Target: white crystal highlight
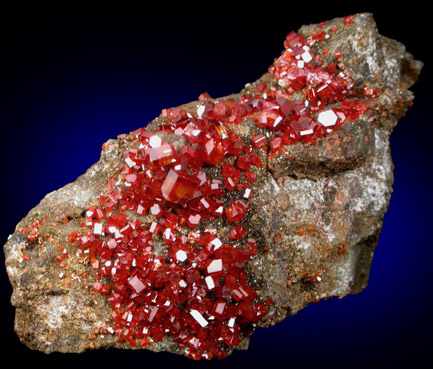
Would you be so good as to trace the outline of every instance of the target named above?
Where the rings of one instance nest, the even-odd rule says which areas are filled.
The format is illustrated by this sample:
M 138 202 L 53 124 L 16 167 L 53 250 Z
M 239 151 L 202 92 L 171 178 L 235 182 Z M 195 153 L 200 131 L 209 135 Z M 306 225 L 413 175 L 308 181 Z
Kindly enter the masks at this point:
M 317 118 L 318 122 L 324 126 L 325 127 L 327 127 L 332 126 L 336 124 L 338 118 L 336 114 L 332 111 L 334 110 L 328 110 L 320 113 L 319 114 Z

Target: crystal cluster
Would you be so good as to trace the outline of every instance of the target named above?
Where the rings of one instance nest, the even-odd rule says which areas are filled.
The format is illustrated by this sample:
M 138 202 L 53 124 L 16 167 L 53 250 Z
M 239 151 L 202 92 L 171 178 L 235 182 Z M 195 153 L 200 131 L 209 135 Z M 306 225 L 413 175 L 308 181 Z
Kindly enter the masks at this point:
M 89 262 L 98 280 L 92 286 L 95 291 L 106 296 L 113 310 L 111 316 L 113 323 L 105 332 L 117 335 L 119 344 L 125 341 L 130 345 L 144 347 L 169 335 L 188 356 L 195 359 L 227 356 L 225 348 L 239 345 L 242 338 L 252 333 L 256 323 L 266 315 L 272 300 L 257 293 L 248 283 L 245 263 L 257 253 L 256 240 L 248 234 L 245 222 L 249 210 L 248 201 L 255 195 L 251 186 L 263 164 L 258 153 L 260 149 L 274 156 L 287 145 L 298 143 L 313 144 L 318 139 L 337 130 L 344 123 L 356 119 L 368 109 L 367 105 L 355 98 L 368 94 L 367 90 L 355 89 L 353 81 L 336 66 L 341 55 L 335 54 L 335 63 L 325 65 L 310 47 L 327 35 L 323 33 L 308 38 L 292 32 L 286 37 L 284 51 L 269 69 L 269 75 L 275 82 L 271 85 L 261 82 L 249 86 L 242 96 L 214 101 L 206 93 L 201 95 L 195 110 L 173 108 L 161 112 L 168 123 L 159 127 L 160 131 L 185 138 L 187 143 L 178 150 L 155 133 L 151 133 L 142 128 L 132 132 L 136 145 L 124 152 L 124 164 L 115 177 L 110 179 L 106 193 L 99 198 L 100 205 L 89 208 L 83 226 L 90 231 L 71 234 L 69 242 L 76 244 L 78 257 Z M 230 128 L 248 119 L 254 122 L 258 130 L 249 143 L 245 141 Z M 228 237 L 219 237 L 212 224 L 218 217 L 233 224 Z M 218 166 L 220 175 L 213 179 L 204 169 Z M 152 217 L 150 224 L 129 215 L 133 214 Z
M 398 77 L 414 83 L 421 66 L 397 44 L 363 32 L 365 27 L 376 30 L 370 15 L 358 15 L 323 23 L 286 36 L 283 51 L 259 80 L 249 84 L 238 94 L 216 99 L 203 92 L 195 102 L 176 108 L 165 109 L 147 129 L 141 128 L 104 144 L 100 162 L 74 183 L 46 197 L 21 224 L 5 246 L 7 269 L 15 290 L 13 298 L 17 311 L 16 328 L 23 340 L 43 351 L 79 352 L 95 347 L 129 347 L 181 353 L 192 359 L 226 358 L 234 348 L 243 348 L 256 327 L 273 325 L 318 299 L 360 292 L 367 284 L 369 267 L 391 191 L 392 167 L 387 141 L 393 126 L 411 102 L 412 96 L 401 84 L 393 68 L 399 65 L 412 65 L 412 75 Z M 359 65 L 338 37 L 347 37 L 357 54 L 366 45 L 374 49 L 383 42 L 393 59 L 389 63 L 379 54 L 369 55 L 381 71 L 371 71 L 375 78 L 363 78 L 364 66 Z

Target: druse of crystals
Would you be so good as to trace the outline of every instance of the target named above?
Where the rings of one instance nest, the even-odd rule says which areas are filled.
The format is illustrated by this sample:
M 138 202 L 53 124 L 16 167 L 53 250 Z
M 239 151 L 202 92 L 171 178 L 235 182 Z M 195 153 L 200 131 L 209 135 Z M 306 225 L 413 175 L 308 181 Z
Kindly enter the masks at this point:
M 138 144 L 124 153 L 124 165 L 118 179 L 100 199 L 101 207 L 89 209 L 85 226 L 91 231 L 74 237 L 78 247 L 91 253 L 90 262 L 98 276 L 105 278 L 106 284 L 97 281 L 93 286 L 94 290 L 106 296 L 113 310 L 111 317 L 114 323 L 108 330 L 119 337 L 117 341 L 144 347 L 169 335 L 190 358 L 226 357 L 226 347 L 238 346 L 241 339 L 252 332 L 256 323 L 266 314 L 272 301 L 260 295 L 248 284 L 245 263 L 257 252 L 242 222 L 248 215 L 251 183 L 257 178 L 254 168 L 262 168 L 262 163 L 255 151 L 266 149 L 271 155 L 298 141 L 308 144 L 338 129 L 342 124 L 356 119 L 368 109 L 366 104 L 356 99 L 360 92 L 348 76 L 333 64 L 325 65 L 311 47 L 316 41 L 291 32 L 284 42 L 285 50 L 269 69 L 269 75 L 276 83 L 269 85 L 261 81 L 238 98 L 212 101 L 207 93 L 194 111 L 171 109 L 162 111 L 168 123 L 160 128 L 166 133 L 184 137 L 188 143 L 178 150 L 155 134 L 142 129 L 132 132 Z M 239 124 L 245 119 L 250 119 L 263 131 L 245 143 L 230 127 Z M 228 238 L 220 239 L 211 226 L 216 217 L 235 223 Z M 223 180 L 209 177 L 202 169 L 210 166 L 219 166 Z M 151 214 L 155 220 L 147 224 L 137 219 L 129 220 L 128 211 L 142 215 Z M 155 252 L 154 245 L 162 241 L 166 251 L 158 256 Z M 226 194 L 233 191 L 235 198 L 229 201 Z M 242 240 L 235 245 L 230 242 Z M 199 231 L 193 231 L 202 224 Z
M 268 162 L 273 158 L 286 155 L 289 148 L 298 145 L 313 147 L 321 139 L 336 132 L 347 123 L 366 117 L 378 109 L 377 98 L 382 89 L 370 84 L 355 83 L 344 67 L 345 56 L 342 50 L 331 51 L 320 46 L 324 41 L 332 38 L 337 29 L 322 23 L 319 31 L 306 35 L 290 32 L 284 40 L 284 50 L 257 82 L 250 84 L 239 94 L 213 100 L 208 93 L 201 94 L 196 102 L 181 108 L 163 109 L 158 126 L 150 130 L 141 128 L 118 140 L 127 143 L 120 164 L 106 181 L 105 189 L 85 211 L 80 230 L 68 234 L 68 246 L 75 251 L 69 254 L 65 246 L 59 246 L 56 261 L 63 270 L 58 276 L 63 281 L 67 275 L 67 259 L 72 258 L 88 268 L 77 278 L 88 279 L 87 293 L 102 296 L 110 308 L 105 324 L 90 340 L 99 335 L 113 336 L 117 345 L 146 348 L 166 339 L 175 344 L 178 351 L 193 359 L 225 358 L 234 348 L 240 345 L 269 314 L 275 302 L 263 292 L 251 277 L 248 265 L 274 247 L 258 239 L 251 220 L 260 180 L 267 174 Z M 35 220 L 27 227 L 18 230 L 32 242 L 39 242 L 40 230 L 47 220 Z M 311 274 L 304 271 L 303 280 L 307 284 L 319 283 L 326 268 Z M 315 227 L 308 225 L 295 230 L 298 238 L 315 232 Z M 340 27 L 355 27 L 355 16 L 346 16 Z M 282 235 L 279 230 L 273 238 L 274 245 L 281 242 Z M 337 253 L 343 256 L 347 251 L 342 244 Z M 294 282 L 291 278 L 283 283 L 284 287 L 291 286 Z M 247 135 L 239 127 L 248 127 Z
M 139 146 L 124 153 L 124 166 L 115 185 L 111 179 L 108 191 L 99 199 L 100 207 L 93 206 L 86 213 L 86 221 L 82 225 L 91 231 L 71 235 L 70 242 L 77 245 L 80 255 L 85 255 L 98 277 L 107 283 L 97 282 L 92 286 L 95 291 L 105 295 L 113 310 L 111 317 L 114 323 L 106 332 L 118 335 L 119 344 L 125 341 L 132 346 L 140 345 L 144 347 L 170 334 L 190 358 L 226 357 L 225 348 L 239 345 L 242 338 L 252 332 L 255 324 L 266 314 L 269 301 L 265 302 L 247 282 L 245 264 L 256 251 L 253 240 L 234 246 L 228 241 L 238 240 L 247 234 L 244 226 L 234 226 L 228 239 L 221 240 L 215 232 L 202 227 L 200 231 L 192 231 L 205 220 L 209 226 L 215 217 L 224 217 L 231 222 L 240 222 L 246 217 L 248 209 L 246 202 L 250 196 L 244 196 L 249 187 L 245 174 L 250 167 L 250 156 L 239 155 L 237 169 L 229 163 L 223 165 L 224 174 L 231 180 L 240 198 L 225 206 L 225 185 L 219 180 L 209 178 L 201 169 L 206 164 L 200 160 L 205 155 L 193 153 L 200 151 L 186 145 L 178 152 L 156 135 L 141 129 L 134 133 Z M 202 124 L 196 136 L 203 135 L 196 141 L 202 143 L 201 150 L 210 152 L 209 141 L 215 147 L 221 147 L 223 158 L 240 153 L 229 154 L 237 140 L 228 127 L 215 119 L 208 119 L 206 110 L 202 115 Z M 155 219 L 147 224 L 137 219 L 129 221 L 128 210 L 141 215 L 151 214 Z M 155 255 L 154 244 L 162 241 L 167 249 L 165 255 Z

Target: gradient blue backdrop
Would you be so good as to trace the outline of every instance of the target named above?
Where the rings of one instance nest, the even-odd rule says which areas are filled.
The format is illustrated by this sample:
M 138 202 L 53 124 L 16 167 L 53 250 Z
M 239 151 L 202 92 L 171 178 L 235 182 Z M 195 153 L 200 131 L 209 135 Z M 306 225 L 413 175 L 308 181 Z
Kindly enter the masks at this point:
M 257 331 L 252 337 L 249 352 L 236 352 L 224 362 L 193 362 L 175 355 L 112 350 L 88 352 L 82 355 L 43 354 L 31 351 L 21 344 L 13 331 L 14 311 L 9 302 L 11 288 L 2 262 L 0 267 L 2 326 L 2 359 L 13 357 L 14 364 L 50 367 L 116 367 L 126 361 L 142 366 L 236 367 L 250 365 L 310 368 L 395 368 L 401 364 L 420 369 L 422 362 L 431 361 L 432 339 L 432 230 L 431 141 L 432 110 L 428 100 L 431 96 L 431 52 L 425 42 L 432 34 L 427 31 L 428 21 L 422 8 L 398 8 L 389 13 L 374 6 L 318 9 L 309 13 L 292 4 L 275 10 L 271 17 L 256 11 L 254 22 L 247 13 L 232 14 L 228 8 L 215 13 L 204 9 L 196 16 L 182 14 L 158 15 L 149 11 L 103 9 L 83 15 L 60 12 L 54 15 L 26 10 L 1 15 L 2 31 L 1 50 L 1 127 L 0 159 L 2 163 L 0 229 L 0 244 L 4 243 L 16 224 L 48 193 L 74 180 L 99 158 L 101 145 L 108 139 L 145 125 L 167 107 L 175 106 L 194 100 L 205 90 L 215 97 L 237 92 L 246 83 L 257 79 L 280 53 L 285 35 L 305 23 L 313 23 L 362 11 L 373 12 L 381 33 L 404 43 L 415 56 L 427 63 L 419 81 L 412 89 L 416 96 L 415 104 L 392 134 L 391 145 L 395 168 L 394 191 L 372 267 L 369 285 L 363 293 L 339 300 L 333 299 L 309 306 L 297 315 L 272 328 Z

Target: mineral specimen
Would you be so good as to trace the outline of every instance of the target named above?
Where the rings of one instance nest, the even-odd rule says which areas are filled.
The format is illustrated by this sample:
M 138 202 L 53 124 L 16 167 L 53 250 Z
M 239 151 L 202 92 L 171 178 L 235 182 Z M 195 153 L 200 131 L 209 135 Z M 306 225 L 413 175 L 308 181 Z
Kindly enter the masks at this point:
M 198 100 L 176 108 L 167 109 L 147 126 L 105 142 L 100 160 L 74 182 L 48 195 L 20 222 L 4 247 L 8 274 L 13 288 L 12 303 L 16 308 L 15 329 L 22 342 L 31 348 L 47 352 L 77 352 L 100 347 L 141 348 L 182 354 L 194 359 L 224 358 L 235 349 L 245 349 L 255 328 L 273 325 L 317 300 L 361 292 L 367 284 L 370 266 L 392 191 L 392 164 L 388 140 L 395 125 L 411 104 L 412 94 L 407 90 L 417 79 L 422 63 L 414 60 L 401 44 L 379 35 L 371 14 L 360 14 L 302 28 L 287 35 L 282 53 L 258 81 L 248 84 L 240 93 L 217 99 L 203 93 Z

